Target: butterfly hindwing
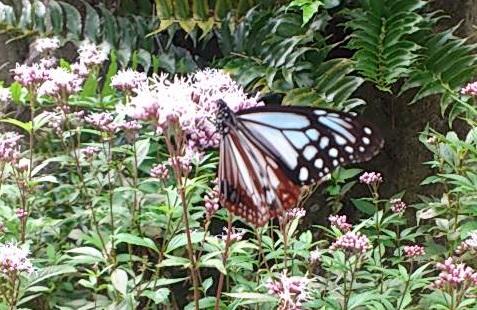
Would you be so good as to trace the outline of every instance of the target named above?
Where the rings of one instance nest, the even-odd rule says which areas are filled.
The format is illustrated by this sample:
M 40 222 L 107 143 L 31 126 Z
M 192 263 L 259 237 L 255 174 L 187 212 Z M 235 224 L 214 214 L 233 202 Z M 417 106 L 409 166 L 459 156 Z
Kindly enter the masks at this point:
M 299 187 L 291 181 L 272 156 L 262 149 L 253 137 L 248 137 L 247 128 L 233 128 L 221 141 L 219 176 L 221 200 L 225 207 L 235 214 L 258 226 L 264 225 L 269 219 L 275 217 L 285 209 L 293 207 L 297 202 L 300 192 Z

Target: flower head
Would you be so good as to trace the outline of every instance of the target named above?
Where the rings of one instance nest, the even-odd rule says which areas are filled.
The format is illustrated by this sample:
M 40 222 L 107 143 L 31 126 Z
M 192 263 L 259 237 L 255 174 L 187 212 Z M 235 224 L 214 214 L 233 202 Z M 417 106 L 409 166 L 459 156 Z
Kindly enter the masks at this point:
M 46 69 L 38 64 L 37 63 L 30 65 L 23 64 L 21 65 L 17 63 L 16 68 L 11 70 L 13 73 L 15 81 L 19 82 L 22 86 L 27 87 L 37 86 L 47 80 L 48 76 L 47 69 Z
M 7 88 L 0 87 L 0 103 L 7 103 L 10 99 L 11 97 L 10 90 Z
M 86 40 L 81 43 L 78 50 L 78 56 L 79 62 L 88 67 L 94 66 L 96 65 L 100 65 L 108 59 L 108 50 L 104 47 L 100 47 L 91 42 Z
M 48 53 L 53 51 L 59 48 L 60 46 L 60 41 L 56 38 L 39 38 L 34 41 L 33 45 L 37 52 L 42 53 Z
M 87 161 L 89 161 L 93 159 L 93 158 L 101 152 L 100 148 L 93 146 L 88 146 L 80 150 L 81 153 Z
M 156 164 L 151 168 L 150 173 L 151 177 L 163 180 L 167 179 L 169 174 L 167 166 L 163 164 Z
M 476 96 L 477 94 L 477 82 L 473 82 L 466 85 L 466 86 L 462 88 L 460 92 L 464 95 Z
M 138 89 L 146 86 L 147 78 L 146 74 L 142 72 L 135 71 L 131 69 L 126 69 L 128 70 L 123 70 L 119 71 L 116 75 L 112 77 L 111 81 L 111 85 L 115 88 L 121 91 L 134 91 Z
M 58 59 L 54 57 L 44 57 L 46 58 L 41 58 L 39 61 L 40 66 L 46 69 L 51 69 L 56 67 L 58 62 Z
M 13 164 L 17 162 L 20 157 L 20 146 L 19 142 L 22 136 L 21 136 L 14 132 L 7 132 L 0 135 L 0 162 Z
M 268 291 L 268 294 L 275 296 L 279 298 L 279 309 L 288 310 L 298 310 L 303 309 L 303 303 L 307 301 L 309 297 L 310 292 L 309 287 L 311 280 L 305 277 L 293 276 L 295 277 L 288 277 L 285 271 L 275 280 L 270 278 L 265 285 Z
M 81 90 L 81 85 L 84 80 L 77 75 L 66 70 L 62 68 L 55 68 L 47 71 L 48 77 L 46 81 L 40 86 L 39 91 L 39 95 L 46 96 L 50 96 L 60 98 L 64 98 Z
M 321 257 L 321 251 L 318 249 L 316 249 L 310 252 L 309 260 L 311 264 L 316 264 L 320 261 Z
M 465 240 L 457 247 L 456 252 L 456 253 L 460 255 L 463 254 L 468 251 L 473 253 L 477 253 L 477 231 L 474 231 L 470 233 L 469 237 Z
M 100 112 L 102 113 L 93 113 L 88 116 L 85 117 L 85 121 L 99 130 L 106 132 L 110 132 L 110 133 L 114 132 L 118 129 L 118 125 L 114 121 L 113 115 L 110 113 L 104 112 Z
M 302 218 L 306 216 L 306 210 L 302 208 L 293 208 L 286 211 L 286 214 L 288 218 Z
M 391 208 L 392 212 L 402 214 L 407 208 L 407 204 L 400 199 L 402 198 L 394 198 L 396 199 L 391 199 L 390 204 L 391 202 Z
M 169 164 L 173 167 L 177 167 L 181 173 L 185 174 L 189 173 L 192 169 L 192 166 L 191 166 L 193 159 L 189 154 L 185 154 L 184 156 L 179 156 L 171 157 L 167 160 Z
M 443 289 L 449 288 L 454 289 L 464 288 L 470 286 L 477 286 L 477 273 L 472 268 L 467 266 L 463 263 L 459 264 L 454 263 L 453 259 L 454 258 L 450 257 L 443 262 L 445 263 L 438 263 L 436 266 L 440 271 L 438 278 L 432 285 L 434 288 Z
M 29 252 L 11 243 L 10 243 L 0 245 L 0 272 L 8 275 L 12 273 L 25 271 L 31 273 L 33 269 L 32 265 L 28 257 Z
M 28 216 L 28 212 L 24 209 L 20 208 L 16 210 L 16 212 L 17 218 L 21 220 L 27 217 Z
M 340 216 L 338 215 L 332 215 L 328 218 L 332 226 L 336 227 L 337 228 L 341 231 L 343 232 L 347 232 L 351 230 L 352 226 L 351 224 L 347 223 L 347 216 L 345 215 Z
M 247 96 L 243 90 L 230 76 L 219 70 L 211 69 L 206 69 L 185 77 L 169 79 L 167 75 L 162 75 L 153 77 L 149 86 L 144 85 L 138 89 L 127 108 L 128 116 L 140 120 L 149 121 L 155 125 L 158 133 L 162 133 L 168 128 L 178 125 L 188 140 L 189 148 L 196 150 L 201 150 L 212 147 L 216 147 L 220 141 L 220 137 L 216 129 L 215 120 L 218 107 L 216 101 L 222 99 L 227 102 L 228 106 L 235 111 L 262 104 L 258 102 L 256 98 Z
M 18 172 L 23 173 L 28 171 L 29 169 L 29 164 L 28 160 L 21 160 L 16 163 L 15 168 Z
M 413 245 L 409 246 L 405 246 L 404 249 L 405 256 L 408 258 L 414 258 L 425 255 L 425 252 L 424 247 L 417 245 Z
M 211 219 L 213 215 L 217 212 L 220 207 L 219 202 L 219 190 L 218 185 L 215 185 L 214 188 L 207 192 L 204 198 L 205 207 L 206 211 L 206 219 L 209 220 Z
M 358 232 L 348 231 L 345 235 L 341 236 L 334 242 L 332 244 L 330 248 L 333 251 L 338 250 L 342 250 L 345 252 L 352 254 L 365 254 L 371 247 L 369 240 L 366 236 Z
M 361 183 L 369 185 L 375 185 L 379 184 L 383 182 L 383 179 L 380 173 L 374 172 L 366 172 L 362 174 L 359 179 L 360 183 Z
M 135 120 L 131 120 L 133 121 L 126 121 L 122 122 L 119 124 L 119 128 L 124 131 L 125 134 L 128 141 L 132 141 L 138 137 L 138 133 L 141 128 L 142 128 L 141 124 L 137 121 Z
M 71 72 L 82 78 L 86 78 L 89 74 L 89 69 L 87 65 L 86 65 L 82 62 L 76 62 L 71 65 Z
M 246 231 L 245 229 L 237 228 L 232 227 L 229 238 L 230 238 L 230 242 L 238 241 L 242 240 L 243 236 L 245 235 Z M 224 227 L 223 230 L 223 234 L 218 237 L 226 242 L 227 238 L 229 231 L 227 227 Z

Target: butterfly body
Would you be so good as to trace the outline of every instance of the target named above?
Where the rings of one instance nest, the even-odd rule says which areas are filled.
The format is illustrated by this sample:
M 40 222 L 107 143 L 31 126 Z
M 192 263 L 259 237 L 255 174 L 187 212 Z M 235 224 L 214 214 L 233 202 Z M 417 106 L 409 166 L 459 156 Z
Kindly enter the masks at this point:
M 319 183 L 328 177 L 333 169 L 340 165 L 365 161 L 377 154 L 383 143 L 371 125 L 347 113 L 304 107 L 265 106 L 252 108 L 235 113 L 229 109 L 225 101 L 218 101 L 217 130 L 221 134 L 219 172 L 219 187 L 221 204 L 237 215 L 258 226 L 265 224 L 269 219 L 280 215 L 283 211 L 294 207 L 299 198 L 302 185 Z

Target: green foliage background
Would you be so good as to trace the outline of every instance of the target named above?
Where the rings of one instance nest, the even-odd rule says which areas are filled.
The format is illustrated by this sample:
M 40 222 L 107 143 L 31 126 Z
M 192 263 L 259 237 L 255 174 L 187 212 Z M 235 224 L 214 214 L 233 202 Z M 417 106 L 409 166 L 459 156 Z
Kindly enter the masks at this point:
M 450 255 L 477 225 L 476 200 L 477 195 L 475 110 L 473 98 L 460 94 L 460 88 L 475 77 L 477 67 L 476 46 L 470 39 L 457 36 L 458 26 L 435 32 L 444 13 L 432 10 L 431 1 L 417 0 L 296 0 L 292 1 L 232 0 L 81 1 L 0 1 L 0 31 L 8 36 L 7 45 L 22 40 L 29 42 L 39 36 L 59 36 L 63 45 L 78 44 L 85 39 L 112 48 L 108 63 L 89 78 L 74 105 L 87 109 L 112 109 L 119 99 L 109 83 L 111 78 L 120 68 L 130 67 L 150 73 L 184 74 L 206 67 L 218 67 L 229 73 L 250 93 L 274 93 L 277 103 L 331 108 L 359 113 L 380 104 L 392 106 L 395 102 L 418 105 L 430 100 L 439 112 L 440 130 L 423 126 L 411 134 L 428 149 L 426 164 L 435 173 L 422 177 L 422 187 L 433 186 L 435 195 L 425 196 L 419 192 L 407 220 L 390 214 L 390 199 L 404 196 L 404 192 L 394 193 L 387 198 L 365 197 L 352 191 L 359 169 L 338 170 L 319 194 L 327 211 L 336 212 L 353 207 L 353 215 L 362 221 L 357 226 L 377 244 L 359 275 L 361 279 L 349 303 L 353 309 L 446 309 L 447 295 L 429 291 L 429 285 L 438 272 L 429 270 L 432 263 Z M 132 226 L 106 232 L 116 240 L 111 246 L 120 253 L 116 262 L 111 263 L 98 232 L 90 230 L 86 235 L 78 226 L 89 227 L 90 209 L 68 209 L 78 197 L 78 178 L 65 173 L 54 178 L 39 175 L 35 182 L 57 184 L 35 195 L 35 207 L 47 210 L 44 219 L 30 222 L 35 244 L 47 244 L 46 250 L 38 248 L 38 264 L 48 266 L 19 287 L 21 305 L 33 308 L 38 299 L 49 307 L 61 303 L 64 309 L 74 309 L 73 299 L 89 305 L 97 302 L 127 310 L 132 304 L 170 306 L 171 292 L 187 292 L 187 269 L 191 263 L 185 256 L 186 236 L 181 226 L 182 210 L 166 199 L 178 199 L 175 184 L 169 184 L 160 195 L 158 185 L 145 178 L 141 180 L 140 190 L 148 203 L 145 213 L 147 228 L 158 239 L 134 233 Z M 213 290 L 218 273 L 227 273 L 233 281 L 233 289 L 225 295 L 222 309 L 240 309 L 255 306 L 272 309 L 277 303 L 250 279 L 255 276 L 261 280 L 275 272 L 262 266 L 260 261 L 273 262 L 278 271 L 283 265 L 286 237 L 276 240 L 265 233 L 249 229 L 250 239 L 235 244 L 228 265 L 222 261 L 223 244 L 202 231 L 192 232 L 193 245 L 205 245 L 204 254 L 196 264 L 207 271 L 201 284 L 203 309 L 214 308 Z M 293 221 L 289 231 L 291 254 L 296 261 L 292 272 L 307 274 L 310 250 L 340 236 L 341 232 L 322 226 L 312 226 L 319 220 L 304 227 Z M 317 281 L 330 291 L 316 291 L 310 309 L 341 309 L 340 281 L 347 276 L 348 256 L 327 253 L 323 258 L 323 267 L 333 284 L 320 275 Z M 216 159 L 212 153 L 197 171 L 188 189 L 193 213 L 192 226 L 198 229 L 204 211 L 198 207 L 213 178 Z M 140 157 L 141 173 L 146 174 L 154 159 L 165 153 L 163 142 L 151 132 L 146 132 L 134 145 Z M 401 245 L 418 241 L 426 246 L 427 258 L 417 269 L 402 257 Z M 12 187 L 4 187 L 0 216 L 6 219 L 15 216 L 6 204 L 17 194 Z M 31 134 L 47 120 L 35 120 L 36 129 L 29 123 L 10 118 L 2 121 Z M 131 198 L 130 188 L 116 188 L 113 196 L 119 209 Z M 131 149 L 119 145 L 113 152 L 125 162 L 125 172 L 133 160 Z M 21 106 L 26 102 L 24 90 L 14 83 L 10 88 L 14 103 Z M 91 204 L 106 218 L 106 197 L 99 195 Z M 71 158 L 56 156 L 46 162 L 60 167 L 71 165 Z M 45 153 L 58 151 L 57 140 L 39 150 Z M 371 283 L 386 282 L 387 288 L 378 292 Z M 93 176 L 88 177 L 91 192 L 99 186 Z M 194 309 L 184 297 L 179 303 L 187 309 Z M 375 122 L 388 121 L 387 115 L 377 115 Z M 392 140 L 394 123 L 384 134 Z M 280 236 L 279 228 L 270 227 L 271 235 Z M 154 278 L 154 272 L 162 268 L 168 272 Z M 385 98 L 377 104 L 369 93 Z M 125 210 L 117 215 L 122 221 L 129 216 Z M 462 306 L 476 307 L 470 297 Z M 64 211 L 70 213 L 66 219 L 56 215 Z M 126 249 L 135 249 L 134 255 L 128 257 Z M 226 213 L 218 213 L 219 220 L 226 220 Z M 104 164 L 99 169 L 103 173 L 109 168 Z M 75 280 L 83 288 L 75 291 Z M 423 116 L 408 114 L 410 120 Z M 384 162 L 391 166 L 395 164 L 392 159 Z M 323 239 L 313 240 L 317 233 Z M 409 291 L 401 291 L 408 284 Z

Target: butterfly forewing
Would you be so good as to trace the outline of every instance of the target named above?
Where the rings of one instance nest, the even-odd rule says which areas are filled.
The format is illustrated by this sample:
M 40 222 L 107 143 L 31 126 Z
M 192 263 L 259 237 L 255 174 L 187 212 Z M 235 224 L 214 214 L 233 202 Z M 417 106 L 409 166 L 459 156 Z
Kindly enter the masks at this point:
M 290 107 L 269 106 L 249 109 L 238 113 L 236 122 L 248 129 L 250 135 L 255 137 L 261 141 L 261 145 L 264 150 L 273 156 L 291 180 L 299 184 L 309 184 L 319 182 L 325 178 L 336 166 L 360 162 L 368 160 L 377 154 L 383 143 L 382 139 L 368 123 L 348 113 L 303 107 Z
M 328 176 L 334 168 L 340 165 L 365 161 L 375 156 L 382 146 L 383 141 L 372 126 L 351 114 L 307 107 L 294 107 L 272 106 L 251 108 L 235 114 L 230 111 L 224 102 L 219 102 L 218 128 L 222 135 L 220 154 L 219 174 L 221 203 L 235 214 L 258 226 L 265 224 L 269 219 L 280 215 L 283 211 L 295 206 L 300 196 L 300 184 L 320 183 Z

